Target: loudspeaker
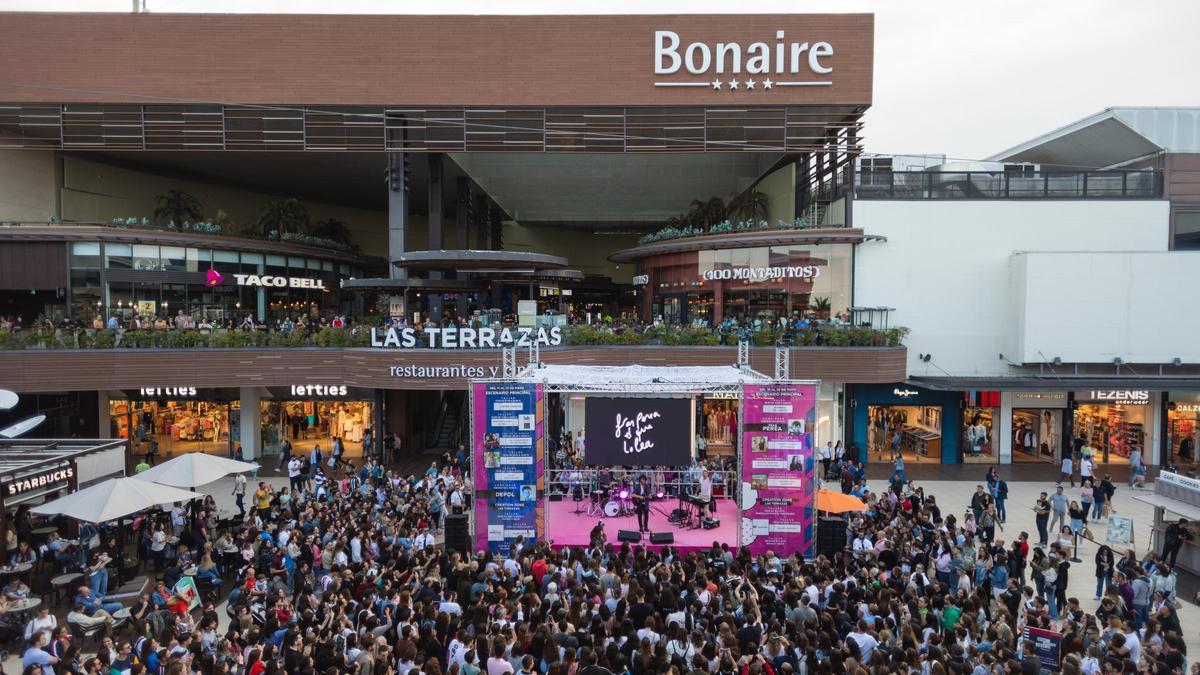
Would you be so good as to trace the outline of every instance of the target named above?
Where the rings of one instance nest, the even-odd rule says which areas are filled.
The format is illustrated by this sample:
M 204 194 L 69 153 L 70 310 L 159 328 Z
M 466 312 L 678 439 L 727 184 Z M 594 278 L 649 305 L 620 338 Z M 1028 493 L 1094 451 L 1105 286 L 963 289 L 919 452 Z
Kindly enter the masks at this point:
M 445 546 L 447 551 L 453 552 L 457 551 L 464 555 L 468 555 L 472 553 L 468 523 L 468 518 L 466 514 L 452 514 L 445 517 Z
M 618 540 L 624 542 L 640 542 L 641 538 L 641 533 L 637 531 L 623 530 L 618 530 Z
M 554 502 L 559 502 L 563 501 L 563 495 L 560 493 L 550 493 L 549 496 L 549 501 Z
M 674 539 L 673 532 L 652 532 L 650 536 L 650 540 L 652 544 L 674 544 Z
M 817 554 L 826 556 L 830 558 L 846 549 L 847 542 L 846 537 L 846 522 L 843 518 L 833 517 L 823 517 L 818 520 L 817 535 Z
M 708 517 L 710 518 L 703 518 L 701 522 L 702 529 L 708 530 L 709 529 L 715 529 L 719 527 L 720 523 L 719 519 Z

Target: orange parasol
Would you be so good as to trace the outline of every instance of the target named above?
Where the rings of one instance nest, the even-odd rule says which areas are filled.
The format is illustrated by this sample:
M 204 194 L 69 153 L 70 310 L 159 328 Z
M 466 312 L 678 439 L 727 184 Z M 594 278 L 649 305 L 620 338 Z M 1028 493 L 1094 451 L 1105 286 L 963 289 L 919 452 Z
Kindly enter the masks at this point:
M 829 490 L 819 490 L 817 494 L 817 510 L 832 513 L 842 513 L 856 511 L 865 511 L 869 508 L 863 501 L 853 496 Z

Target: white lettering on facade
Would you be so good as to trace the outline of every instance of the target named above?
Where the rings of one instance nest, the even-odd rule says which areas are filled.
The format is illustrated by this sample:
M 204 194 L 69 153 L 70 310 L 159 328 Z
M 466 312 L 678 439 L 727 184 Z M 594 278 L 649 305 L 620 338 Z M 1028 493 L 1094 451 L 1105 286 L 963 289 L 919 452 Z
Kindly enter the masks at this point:
M 325 290 L 323 279 L 304 278 L 248 274 L 233 274 L 237 286 L 250 286 L 282 288 L 294 288 L 320 290 Z
M 684 46 L 678 32 L 667 30 L 655 30 L 654 35 L 654 75 L 672 75 L 684 70 L 694 75 L 703 75 L 711 71 L 717 74 L 738 74 L 745 73 L 759 75 L 773 74 L 785 76 L 807 73 L 823 75 L 830 74 L 833 70 L 826 60 L 835 54 L 832 44 L 824 41 L 810 42 L 786 42 L 785 30 L 776 30 L 774 48 L 766 42 L 758 41 L 750 43 L 744 48 L 740 42 L 718 42 L 711 45 L 705 42 L 692 42 Z M 832 84 L 827 82 L 784 83 L 779 84 Z M 655 82 L 656 86 L 672 86 L 671 83 Z
M 13 496 L 34 489 L 59 482 L 68 480 L 75 475 L 73 466 L 63 468 L 32 476 L 16 479 L 6 485 L 7 496 Z
M 176 397 L 195 396 L 197 392 L 196 387 L 144 387 L 140 389 L 140 395 L 144 397 L 155 397 L 172 396 Z
M 557 346 L 562 344 L 561 326 L 546 328 L 518 327 L 515 331 L 506 327 L 498 331 L 493 327 L 469 328 L 426 328 L 423 332 L 427 347 L 431 349 L 486 349 L 510 346 L 528 347 L 534 339 L 541 346 Z M 413 348 L 418 346 L 418 330 L 411 327 L 376 328 L 372 327 L 369 346 L 379 348 Z
M 431 366 L 409 365 L 407 366 L 392 366 L 389 370 L 390 376 L 398 378 L 419 378 L 435 379 L 458 378 L 483 378 L 487 377 L 494 378 L 498 376 L 499 366 L 484 367 L 480 366 L 451 365 L 449 366 Z
M 347 385 L 291 385 L 291 395 L 308 397 L 319 396 L 345 396 L 348 390 Z
M 816 279 L 821 275 L 821 267 L 810 265 L 808 266 L 746 267 L 705 270 L 701 275 L 702 279 L 706 281 L 739 280 L 764 281 L 785 278 Z
M 1120 403 L 1137 404 L 1147 404 L 1150 400 L 1150 392 L 1143 390 L 1091 390 L 1091 400 L 1102 401 L 1111 401 Z
M 640 275 L 633 276 L 631 281 L 633 285 L 645 285 L 649 283 L 649 276 L 644 274 Z
M 901 398 L 908 398 L 919 395 L 919 392 L 915 390 L 895 388 L 893 390 L 893 395 L 897 396 Z

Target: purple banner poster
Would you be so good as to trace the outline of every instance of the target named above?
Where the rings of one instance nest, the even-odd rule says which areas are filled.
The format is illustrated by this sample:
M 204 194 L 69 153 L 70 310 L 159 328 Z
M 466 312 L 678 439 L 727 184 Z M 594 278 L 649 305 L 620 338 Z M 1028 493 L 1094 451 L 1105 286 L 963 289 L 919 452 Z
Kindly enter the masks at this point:
M 472 387 L 473 422 L 473 473 L 475 488 L 475 549 L 507 554 L 517 536 L 523 536 L 527 546 L 542 537 L 544 530 L 544 515 L 542 390 L 539 384 L 509 383 L 474 383 Z
M 810 558 L 815 542 L 815 481 L 814 458 L 816 423 L 816 386 L 811 384 L 776 384 L 772 385 L 746 385 L 743 389 L 743 416 L 741 510 L 741 542 L 754 555 L 772 551 L 783 558 L 797 552 Z

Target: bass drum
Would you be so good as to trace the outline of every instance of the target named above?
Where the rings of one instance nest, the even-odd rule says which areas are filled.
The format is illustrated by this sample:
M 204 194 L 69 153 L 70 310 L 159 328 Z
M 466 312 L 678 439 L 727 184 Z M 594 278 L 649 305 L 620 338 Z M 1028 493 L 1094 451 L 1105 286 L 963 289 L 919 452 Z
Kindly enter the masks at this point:
M 611 500 L 606 502 L 603 508 L 604 515 L 608 517 L 617 517 L 621 511 L 620 503 L 615 500 Z

